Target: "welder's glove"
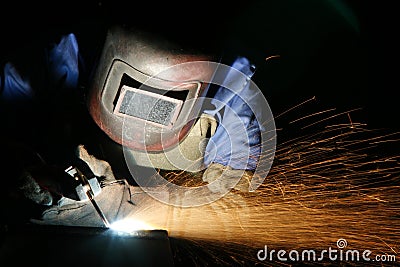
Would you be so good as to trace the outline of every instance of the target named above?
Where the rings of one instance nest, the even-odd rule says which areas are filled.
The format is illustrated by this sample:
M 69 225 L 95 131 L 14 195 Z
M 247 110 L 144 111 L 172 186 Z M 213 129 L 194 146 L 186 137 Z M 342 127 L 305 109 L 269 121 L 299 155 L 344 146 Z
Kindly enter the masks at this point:
M 204 182 L 208 182 L 208 187 L 212 192 L 217 193 L 225 193 L 233 189 L 238 190 L 244 192 L 249 192 L 251 180 L 254 172 L 247 170 L 233 169 L 229 166 L 225 166 L 221 164 L 217 163 L 211 163 L 204 173 L 202 178 Z
M 40 186 L 38 182 L 35 179 L 30 172 L 26 171 L 24 171 L 18 178 L 18 182 L 19 188 L 24 196 L 26 198 L 30 200 L 39 205 L 49 206 L 53 204 L 54 198 L 53 200 L 53 195 L 47 189 Z
M 65 172 L 66 168 L 70 165 L 77 168 L 89 179 L 90 179 L 96 176 L 99 182 L 114 181 L 115 178 L 110 165 L 106 161 L 98 159 L 92 155 L 89 154 L 83 145 L 79 145 L 76 150 L 75 155 L 68 163 L 59 165 L 35 164 L 28 167 L 18 178 L 18 186 L 24 196 L 37 204 L 49 206 L 53 204 L 57 200 L 64 197 L 74 200 L 79 200 L 76 190 L 78 183 L 75 179 Z
M 54 165 L 38 165 L 36 166 L 31 166 L 24 171 L 18 179 L 19 188 L 27 199 L 29 199 L 35 203 L 40 205 L 51 206 L 58 198 L 65 197 L 76 199 L 77 198 L 75 190 L 76 184 L 75 180 L 65 172 L 62 167 Z
M 109 163 L 106 161 L 99 159 L 98 159 L 94 156 L 89 154 L 84 145 L 79 145 L 77 148 L 77 155 L 79 159 L 81 159 L 86 162 L 86 163 L 90 168 L 94 175 L 98 177 L 103 181 L 112 181 L 116 180 L 111 167 Z

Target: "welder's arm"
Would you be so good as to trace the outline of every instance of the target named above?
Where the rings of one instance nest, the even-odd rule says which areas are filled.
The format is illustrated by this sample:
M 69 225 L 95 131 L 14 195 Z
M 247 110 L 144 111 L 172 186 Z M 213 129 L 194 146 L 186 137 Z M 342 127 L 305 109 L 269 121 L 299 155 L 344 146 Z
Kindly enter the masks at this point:
M 45 63 L 46 78 L 48 78 L 45 84 L 39 85 L 42 87 L 48 87 L 52 89 L 75 89 L 78 87 L 79 77 L 79 50 L 77 40 L 74 34 L 68 34 L 61 37 L 60 41 L 57 43 L 52 43 L 49 45 L 49 49 L 45 49 L 45 54 L 43 60 Z M 28 101 L 32 99 L 38 89 L 42 90 L 42 88 L 33 88 L 31 83 L 32 73 L 22 75 L 18 69 L 18 65 L 13 62 L 8 62 L 2 66 L 0 64 L 0 100 L 7 102 L 22 101 Z M 35 62 L 35 64 L 39 64 L 41 62 Z
M 256 98 L 256 93 L 250 85 L 249 81 L 254 73 L 254 68 L 246 57 L 238 57 L 231 67 L 236 70 L 228 73 L 223 85 L 217 91 L 212 102 L 216 108 L 205 112 L 219 118 L 219 124 L 214 135 L 210 139 L 205 152 L 204 162 L 207 168 L 203 175 L 203 180 L 209 183 L 210 190 L 218 192 L 224 192 L 228 189 L 234 188 L 245 191 L 249 190 L 250 181 L 252 176 L 252 172 L 256 169 L 260 153 L 260 139 L 261 141 L 260 127 L 255 115 L 261 107 L 255 104 Z M 232 85 L 241 89 L 235 92 L 227 86 Z
M 34 95 L 34 92 L 30 84 L 29 79 L 22 77 L 17 69 L 13 63 L 9 62 L 4 65 L 3 69 L 0 69 L 0 99 L 5 102 L 9 101 L 22 100 L 31 100 Z

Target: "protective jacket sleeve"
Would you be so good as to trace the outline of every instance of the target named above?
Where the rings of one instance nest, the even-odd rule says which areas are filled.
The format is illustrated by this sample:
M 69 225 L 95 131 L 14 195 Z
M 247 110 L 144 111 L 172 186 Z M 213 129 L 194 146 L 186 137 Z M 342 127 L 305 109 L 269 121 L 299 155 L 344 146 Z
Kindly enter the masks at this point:
M 235 169 L 246 170 L 255 170 L 260 152 L 260 127 L 255 115 L 261 107 L 254 104 L 254 98 L 252 97 L 255 93 L 249 83 L 251 78 L 254 73 L 254 67 L 246 57 L 238 57 L 233 64 L 231 70 L 227 75 L 223 83 L 216 92 L 211 102 L 215 106 L 215 110 L 207 110 L 204 112 L 217 117 L 219 124 L 214 135 L 210 139 L 205 152 L 204 163 L 206 167 L 213 163 L 218 163 Z M 244 85 L 239 85 L 240 90 L 235 92 L 229 89 L 231 83 L 241 83 Z
M 61 37 L 60 42 L 50 44 L 49 48 L 46 48 L 44 53 L 45 63 L 45 72 L 48 79 L 48 86 L 53 89 L 73 89 L 78 87 L 79 77 L 79 49 L 77 40 L 74 34 L 70 33 Z M 31 82 L 29 75 L 23 75 L 19 72 L 18 67 L 11 62 L 6 62 L 0 72 L 0 99 L 4 101 L 20 101 L 31 100 L 35 95 L 35 90 L 43 88 L 33 88 Z

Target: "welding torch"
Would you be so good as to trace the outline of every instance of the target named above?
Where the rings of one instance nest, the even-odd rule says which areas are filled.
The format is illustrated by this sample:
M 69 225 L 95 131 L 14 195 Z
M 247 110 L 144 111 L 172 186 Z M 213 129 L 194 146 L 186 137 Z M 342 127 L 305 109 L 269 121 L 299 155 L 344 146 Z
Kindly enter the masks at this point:
M 90 200 L 90 201 L 106 227 L 109 228 L 110 224 L 107 219 L 105 215 L 100 208 L 100 207 L 95 200 L 95 196 L 101 192 L 101 188 L 99 183 L 96 177 L 89 179 L 76 167 L 70 166 L 64 171 L 75 179 L 79 184 L 75 189 L 78 196 L 80 200 Z

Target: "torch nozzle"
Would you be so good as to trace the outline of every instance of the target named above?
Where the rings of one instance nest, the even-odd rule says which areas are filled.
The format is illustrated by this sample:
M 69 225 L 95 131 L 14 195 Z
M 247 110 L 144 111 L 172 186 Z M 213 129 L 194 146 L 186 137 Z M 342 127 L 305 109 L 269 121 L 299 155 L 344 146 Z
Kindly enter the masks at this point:
M 102 211 L 97 203 L 94 198 L 95 196 L 92 186 L 94 186 L 97 193 L 98 192 L 99 194 L 100 190 L 101 190 L 96 178 L 89 180 L 87 178 L 78 168 L 74 167 L 70 166 L 72 167 L 67 168 L 66 171 L 68 173 L 75 179 L 81 183 L 76 189 L 78 196 L 82 199 L 86 195 L 94 207 L 96 211 L 102 220 L 105 226 L 109 229 L 110 225 L 105 215 Z M 95 179 L 96 183 L 93 182 L 93 179 Z

